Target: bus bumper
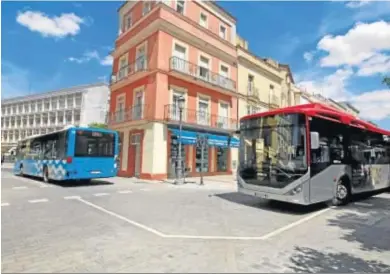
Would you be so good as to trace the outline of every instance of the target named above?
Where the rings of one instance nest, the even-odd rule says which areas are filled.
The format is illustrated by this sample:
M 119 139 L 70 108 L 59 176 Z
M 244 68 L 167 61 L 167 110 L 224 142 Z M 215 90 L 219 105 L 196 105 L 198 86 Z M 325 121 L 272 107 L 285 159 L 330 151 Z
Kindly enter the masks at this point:
M 270 200 L 273 200 L 285 202 L 302 205 L 309 205 L 310 203 L 308 200 L 304 199 L 303 192 L 301 192 L 295 195 L 282 195 L 271 193 L 260 191 L 245 188 L 239 187 L 238 188 L 238 192 L 248 195 L 257 197 Z

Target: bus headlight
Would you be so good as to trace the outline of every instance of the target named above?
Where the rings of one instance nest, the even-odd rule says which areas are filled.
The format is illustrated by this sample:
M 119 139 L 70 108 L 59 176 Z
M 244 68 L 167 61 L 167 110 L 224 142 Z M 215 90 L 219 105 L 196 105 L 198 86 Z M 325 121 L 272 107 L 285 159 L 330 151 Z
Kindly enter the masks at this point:
M 302 191 L 302 187 L 301 185 L 296 187 L 287 194 L 291 195 L 295 195 L 301 192 Z

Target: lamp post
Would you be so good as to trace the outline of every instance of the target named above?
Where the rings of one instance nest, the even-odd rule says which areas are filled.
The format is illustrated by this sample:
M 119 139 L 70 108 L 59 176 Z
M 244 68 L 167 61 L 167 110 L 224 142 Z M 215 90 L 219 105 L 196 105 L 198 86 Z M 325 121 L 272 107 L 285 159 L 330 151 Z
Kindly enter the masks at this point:
M 184 106 L 185 100 L 186 99 L 182 96 L 181 95 L 178 99 L 179 115 L 179 134 L 178 151 L 177 162 L 176 179 L 175 184 L 182 184 L 183 182 L 183 177 L 182 154 L 182 139 L 181 141 L 182 135 L 182 114 Z

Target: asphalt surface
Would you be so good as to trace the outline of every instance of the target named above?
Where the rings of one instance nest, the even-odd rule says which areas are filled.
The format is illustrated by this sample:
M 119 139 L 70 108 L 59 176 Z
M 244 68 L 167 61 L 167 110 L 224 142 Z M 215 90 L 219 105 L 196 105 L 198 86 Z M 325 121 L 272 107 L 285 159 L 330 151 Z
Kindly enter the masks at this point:
M 199 272 L 335 272 L 339 273 L 354 272 L 390 272 L 390 193 L 384 193 L 357 201 L 345 207 L 331 208 L 322 205 L 306 208 L 280 203 L 264 201 L 237 193 L 233 184 L 219 183 L 208 184 L 204 187 L 193 185 L 175 186 L 167 184 L 140 183 L 131 179 L 117 178 L 80 185 L 74 183 L 46 184 L 38 180 L 16 177 L 7 170 L 2 168 L 1 180 L 2 200 L 2 272 Z

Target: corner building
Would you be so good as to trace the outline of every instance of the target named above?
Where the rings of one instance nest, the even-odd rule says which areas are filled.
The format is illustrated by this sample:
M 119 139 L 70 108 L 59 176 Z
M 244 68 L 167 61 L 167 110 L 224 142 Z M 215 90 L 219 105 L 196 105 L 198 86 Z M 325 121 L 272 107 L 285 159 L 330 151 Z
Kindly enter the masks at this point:
M 145 179 L 163 179 L 176 177 L 175 158 L 178 152 L 179 112 L 179 98 L 185 98 L 182 114 L 182 156 L 189 176 L 199 176 L 201 169 L 201 156 L 200 149 L 196 147 L 195 142 L 197 133 L 207 134 L 209 147 L 205 150 L 203 169 L 204 175 L 230 174 L 236 168 L 238 149 L 238 139 L 230 137 L 237 128 L 238 104 L 237 82 L 236 20 L 229 14 L 212 1 L 179 1 L 148 1 L 126 2 L 119 10 L 119 22 L 120 28 L 113 55 L 113 74 L 111 78 L 111 91 L 109 121 L 110 128 L 118 130 L 122 139 L 119 176 L 138 177 Z

